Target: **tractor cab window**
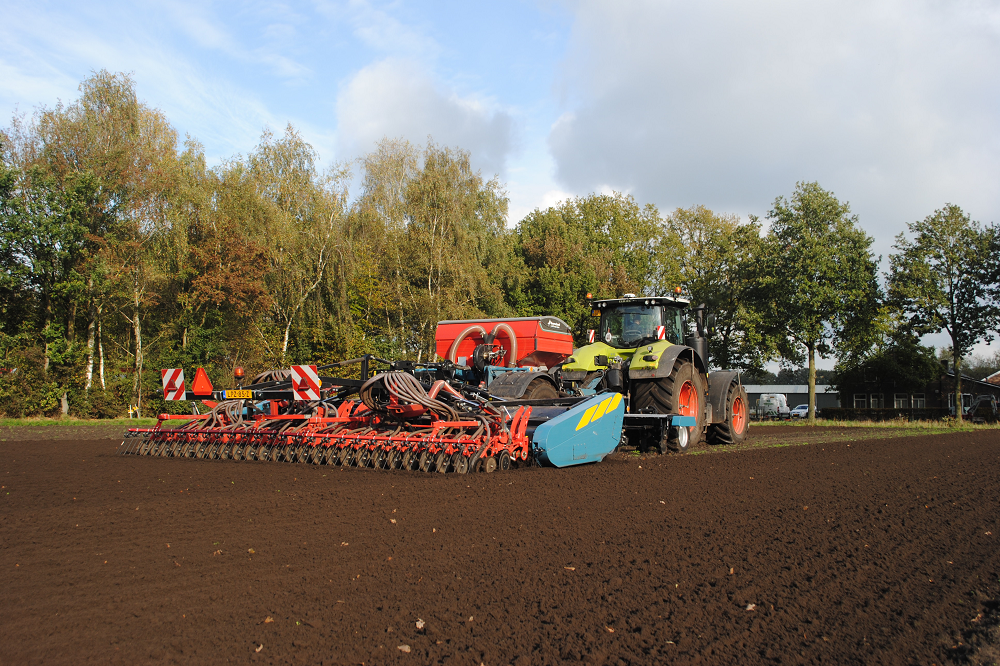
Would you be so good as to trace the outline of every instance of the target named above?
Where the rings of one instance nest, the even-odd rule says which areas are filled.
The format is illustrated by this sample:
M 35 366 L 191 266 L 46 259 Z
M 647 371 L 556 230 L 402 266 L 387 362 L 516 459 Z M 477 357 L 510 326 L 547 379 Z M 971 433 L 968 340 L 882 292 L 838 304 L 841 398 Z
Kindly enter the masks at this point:
M 667 308 L 657 305 L 640 305 L 623 305 L 602 311 L 600 340 L 613 347 L 621 349 L 631 349 L 643 344 L 649 344 L 662 338 L 676 344 L 682 343 L 682 325 L 680 311 L 674 308 Z

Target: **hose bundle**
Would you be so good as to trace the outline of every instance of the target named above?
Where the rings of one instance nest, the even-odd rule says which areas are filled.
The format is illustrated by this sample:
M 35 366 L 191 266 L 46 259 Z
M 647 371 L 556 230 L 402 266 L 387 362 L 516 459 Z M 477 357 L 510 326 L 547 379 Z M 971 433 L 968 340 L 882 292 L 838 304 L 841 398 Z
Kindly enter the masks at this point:
M 359 396 L 362 402 L 372 411 L 383 413 L 387 412 L 386 405 L 379 402 L 373 394 L 374 389 L 382 388 L 392 396 L 400 403 L 421 405 L 445 420 L 452 421 L 459 419 L 459 413 L 450 405 L 429 396 L 423 386 L 413 375 L 400 371 L 390 371 L 377 374 L 366 382 L 359 391 Z

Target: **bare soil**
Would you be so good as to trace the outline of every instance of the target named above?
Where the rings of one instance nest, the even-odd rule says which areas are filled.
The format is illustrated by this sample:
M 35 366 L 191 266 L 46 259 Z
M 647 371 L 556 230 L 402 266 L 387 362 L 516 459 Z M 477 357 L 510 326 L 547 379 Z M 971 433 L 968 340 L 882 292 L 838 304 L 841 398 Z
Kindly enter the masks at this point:
M 1000 606 L 1000 430 L 850 442 L 834 430 L 796 428 L 786 438 L 800 446 L 743 449 L 726 454 L 644 457 L 622 455 L 591 466 L 460 476 L 299 465 L 115 456 L 117 439 L 0 440 L 0 664 L 266 663 L 271 664 L 547 664 L 579 661 L 597 664 L 915 664 L 994 663 Z M 753 437 L 787 436 L 761 427 Z

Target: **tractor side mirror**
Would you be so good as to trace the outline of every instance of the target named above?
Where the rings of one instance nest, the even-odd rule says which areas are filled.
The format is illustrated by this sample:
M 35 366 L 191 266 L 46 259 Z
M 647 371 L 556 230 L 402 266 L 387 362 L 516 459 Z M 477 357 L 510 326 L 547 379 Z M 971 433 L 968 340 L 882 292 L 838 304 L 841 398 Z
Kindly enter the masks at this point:
M 609 363 L 607 355 L 598 355 L 594 357 L 595 365 L 607 367 Z
M 713 335 L 715 331 L 716 319 L 715 315 L 716 314 L 712 313 L 708 315 L 706 324 L 707 328 L 707 332 L 709 336 Z

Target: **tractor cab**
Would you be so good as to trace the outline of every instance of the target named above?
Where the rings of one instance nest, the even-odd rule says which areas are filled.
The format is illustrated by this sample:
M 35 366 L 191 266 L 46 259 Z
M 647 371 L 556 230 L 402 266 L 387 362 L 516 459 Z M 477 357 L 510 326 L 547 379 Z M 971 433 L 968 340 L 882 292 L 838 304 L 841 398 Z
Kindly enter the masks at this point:
M 682 310 L 690 303 L 685 299 L 666 297 L 647 297 L 639 298 L 627 293 L 624 298 L 599 300 L 592 302 L 592 315 L 600 317 L 599 329 L 595 330 L 594 342 L 601 342 L 617 350 L 630 351 L 640 346 L 665 341 L 674 344 L 684 344 L 684 321 Z

